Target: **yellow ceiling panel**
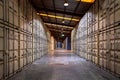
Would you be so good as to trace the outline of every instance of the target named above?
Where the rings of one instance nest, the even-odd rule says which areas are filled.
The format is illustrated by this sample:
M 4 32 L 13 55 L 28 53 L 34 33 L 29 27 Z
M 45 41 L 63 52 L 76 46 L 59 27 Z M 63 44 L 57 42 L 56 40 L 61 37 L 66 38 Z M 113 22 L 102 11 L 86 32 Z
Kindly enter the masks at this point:
M 94 3 L 95 0 L 75 0 L 78 1 L 90 3 Z
M 81 21 L 79 19 L 71 18 L 60 16 L 50 15 L 41 13 L 37 13 L 38 15 L 48 17 L 61 19 L 68 20 L 77 21 Z

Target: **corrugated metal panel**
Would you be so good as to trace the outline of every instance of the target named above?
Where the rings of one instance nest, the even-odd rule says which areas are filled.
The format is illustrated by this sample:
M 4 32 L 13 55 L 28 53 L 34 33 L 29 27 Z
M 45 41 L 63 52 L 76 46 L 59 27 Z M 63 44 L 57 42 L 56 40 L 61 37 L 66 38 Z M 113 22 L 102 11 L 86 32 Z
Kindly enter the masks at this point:
M 36 13 L 36 12 L 30 4 L 28 0 L 20 0 L 18 3 L 18 0 L 0 0 L 0 80 L 6 79 L 22 69 L 26 65 L 31 63 L 37 59 L 38 59 L 43 55 L 47 53 L 48 49 L 48 42 L 47 35 L 45 32 L 44 26 L 40 18 Z
M 119 35 L 120 31 L 120 15 L 119 17 L 120 11 L 120 0 L 96 0 L 96 2 L 94 4 L 84 16 L 81 20 L 79 25 L 78 26 L 77 34 L 75 39 L 74 43 L 76 43 L 76 45 L 75 49 L 78 54 L 82 57 L 85 58 L 98 65 L 102 68 L 107 70 L 115 74 L 116 74 L 116 76 L 120 77 L 120 68 L 119 70 L 120 64 L 120 45 L 120 33 Z M 87 42 L 86 46 L 82 44 L 85 43 L 86 43 Z M 88 28 L 86 29 L 82 28 L 84 27 Z M 87 49 L 87 53 L 86 51 L 85 49 Z M 99 7 L 98 5 L 99 3 Z M 86 36 L 88 37 L 85 37 Z

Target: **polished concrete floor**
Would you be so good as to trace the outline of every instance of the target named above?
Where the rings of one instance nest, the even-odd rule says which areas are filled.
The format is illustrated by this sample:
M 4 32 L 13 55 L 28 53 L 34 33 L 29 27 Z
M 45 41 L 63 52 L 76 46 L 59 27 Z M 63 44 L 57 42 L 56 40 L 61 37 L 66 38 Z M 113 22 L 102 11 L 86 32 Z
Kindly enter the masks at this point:
M 22 71 L 11 78 L 8 80 L 120 80 L 120 79 L 117 78 L 93 65 L 92 63 L 88 62 L 85 60 L 79 57 L 71 52 L 66 50 L 59 49 L 57 50 L 56 50 L 47 55 L 43 56 L 40 60 L 38 60 L 32 64 L 26 67 Z

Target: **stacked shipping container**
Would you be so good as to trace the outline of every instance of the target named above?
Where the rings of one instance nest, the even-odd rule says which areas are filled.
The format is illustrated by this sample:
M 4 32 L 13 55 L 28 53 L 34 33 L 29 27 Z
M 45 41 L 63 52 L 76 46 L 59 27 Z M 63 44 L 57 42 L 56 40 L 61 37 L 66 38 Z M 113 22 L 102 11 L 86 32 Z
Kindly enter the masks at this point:
M 92 7 L 91 7 L 81 20 L 77 27 L 78 27 L 76 31 L 78 32 L 76 33 L 73 30 L 72 35 L 77 34 L 75 35 L 77 36 L 73 37 L 75 39 L 72 39 L 72 43 L 74 46 L 73 45 L 73 50 L 82 57 L 98 65 L 102 68 L 108 71 L 109 71 L 119 77 L 120 77 L 120 0 L 96 0 Z
M 48 42 L 49 42 L 47 34 L 45 32 L 44 25 L 41 20 L 39 16 L 36 13 L 36 12 L 29 2 L 28 0 L 0 0 L 0 80 L 6 79 L 7 78 L 11 76 L 22 69 L 25 66 L 31 63 L 37 59 L 41 58 L 40 57 L 48 52 Z

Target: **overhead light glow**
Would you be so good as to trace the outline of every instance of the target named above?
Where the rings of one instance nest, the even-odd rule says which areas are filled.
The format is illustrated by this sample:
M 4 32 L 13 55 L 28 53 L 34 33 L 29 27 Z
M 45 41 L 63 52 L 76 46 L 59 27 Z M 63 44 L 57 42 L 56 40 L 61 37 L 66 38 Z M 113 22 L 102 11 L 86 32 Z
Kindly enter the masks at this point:
M 70 20 L 75 21 L 79 21 L 79 19 L 71 18 L 69 18 L 61 16 L 50 15 L 42 13 L 38 14 L 37 12 L 38 15 L 48 17 L 54 18 L 63 19 L 64 17 L 64 20 Z
M 64 36 L 64 34 L 60 35 L 63 36 Z
M 65 23 L 64 19 L 62 22 L 63 23 Z
M 66 6 L 70 5 L 66 2 L 64 4 L 64 6 L 68 7 Z
M 78 1 L 89 3 L 94 3 L 95 0 L 75 0 Z
M 65 0 L 64 5 L 66 7 L 69 5 L 67 1 L 68 0 Z

